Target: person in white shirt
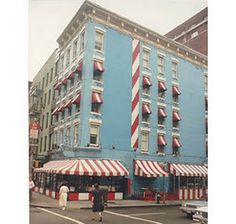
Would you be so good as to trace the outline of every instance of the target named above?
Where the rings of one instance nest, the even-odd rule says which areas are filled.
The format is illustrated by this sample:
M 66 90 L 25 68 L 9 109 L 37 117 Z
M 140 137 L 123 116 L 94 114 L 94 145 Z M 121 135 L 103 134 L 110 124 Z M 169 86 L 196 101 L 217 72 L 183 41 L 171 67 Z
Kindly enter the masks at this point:
M 33 183 L 32 177 L 29 177 L 29 199 L 31 203 L 32 197 L 32 191 L 35 186 L 34 181 Z
M 65 210 L 67 203 L 67 195 L 69 191 L 69 188 L 67 187 L 65 182 L 63 183 L 62 184 L 60 188 L 59 195 L 60 195 L 59 200 L 59 206 L 62 207 L 62 210 Z

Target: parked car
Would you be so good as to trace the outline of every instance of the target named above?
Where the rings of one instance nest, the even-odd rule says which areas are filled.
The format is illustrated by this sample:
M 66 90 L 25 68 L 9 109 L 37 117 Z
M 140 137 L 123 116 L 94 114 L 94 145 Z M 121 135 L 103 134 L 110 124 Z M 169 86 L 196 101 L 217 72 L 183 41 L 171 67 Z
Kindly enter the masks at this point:
M 188 217 L 192 218 L 192 216 L 196 213 L 196 209 L 200 208 L 201 207 L 206 207 L 207 205 L 207 201 L 201 200 L 193 200 L 191 201 L 186 201 L 182 202 L 182 204 L 180 208 L 180 210 L 184 213 L 186 213 Z
M 202 224 L 207 224 L 208 222 L 208 207 L 201 207 L 197 209 L 196 210 L 196 211 L 194 215 L 193 216 L 193 221 L 196 221 Z

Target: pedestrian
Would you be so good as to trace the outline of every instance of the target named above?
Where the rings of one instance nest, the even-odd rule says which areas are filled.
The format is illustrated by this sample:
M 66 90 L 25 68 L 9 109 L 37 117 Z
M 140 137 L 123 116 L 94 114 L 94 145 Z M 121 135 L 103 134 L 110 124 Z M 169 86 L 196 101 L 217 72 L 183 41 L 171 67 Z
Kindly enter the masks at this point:
M 33 183 L 32 177 L 29 177 L 29 199 L 31 203 L 32 197 L 32 192 L 35 186 L 34 181 Z
M 65 210 L 67 203 L 67 195 L 69 191 L 69 189 L 66 184 L 67 183 L 63 182 L 60 188 L 59 195 L 59 206 L 62 207 L 62 210 Z
M 103 195 L 100 189 L 98 184 L 95 184 L 94 187 L 94 189 L 92 193 L 92 207 L 93 215 L 92 220 L 95 220 L 95 215 L 98 211 L 99 219 L 100 223 L 102 220 L 102 212 L 104 209 L 104 200 Z

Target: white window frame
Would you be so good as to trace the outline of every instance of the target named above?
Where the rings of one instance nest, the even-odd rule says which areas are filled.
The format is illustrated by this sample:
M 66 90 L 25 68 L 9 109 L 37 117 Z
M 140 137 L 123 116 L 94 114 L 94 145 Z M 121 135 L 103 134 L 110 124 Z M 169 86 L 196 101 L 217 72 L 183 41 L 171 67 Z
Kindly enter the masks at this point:
M 69 146 L 70 144 L 71 141 L 70 140 L 70 133 L 71 129 L 69 125 L 66 129 L 66 142 Z
M 73 45 L 72 49 L 73 47 L 72 52 L 72 60 L 73 60 L 77 57 L 77 53 L 78 43 L 79 43 L 78 38 L 73 41 Z
M 145 131 L 144 130 L 141 134 L 141 152 L 145 152 L 145 153 L 149 151 L 149 132 Z M 145 136 L 147 139 L 144 139 Z
M 61 73 L 64 69 L 64 54 L 62 54 L 60 58 L 60 71 Z
M 164 74 L 165 70 L 165 59 L 163 55 L 158 55 L 158 63 L 157 61 L 158 67 L 158 73 Z
M 103 52 L 104 50 L 104 32 L 100 30 L 96 29 L 95 32 L 95 50 L 98 51 L 99 51 Z M 98 35 L 101 35 L 100 37 L 102 38 L 100 40 L 98 37 Z
M 100 138 L 99 140 L 100 129 L 100 125 L 98 124 L 90 124 L 90 133 L 89 137 L 90 135 L 89 141 L 89 145 L 92 146 L 96 146 L 98 147 L 99 146 L 99 142 Z M 96 142 L 95 144 L 90 142 L 91 135 L 97 136 L 96 137 Z M 94 130 L 92 129 L 93 127 L 94 129 Z M 93 130 L 94 132 L 91 131 Z
M 63 144 L 63 129 L 60 129 L 60 133 L 59 131 L 60 135 L 60 144 Z
M 56 130 L 54 133 L 54 145 L 59 145 L 57 144 L 58 138 L 58 132 Z
M 79 42 L 80 46 L 80 52 L 83 52 L 85 48 L 85 29 L 83 29 L 80 34 L 80 40 Z
M 66 68 L 69 67 L 70 63 L 71 47 L 69 47 L 66 52 Z
M 74 127 L 73 140 L 74 138 L 74 145 L 77 145 L 78 144 L 79 136 L 79 126 L 77 123 Z
M 150 50 L 146 48 L 143 48 L 143 58 L 142 57 L 143 66 L 144 68 L 148 68 L 149 70 L 150 66 Z M 144 56 L 146 55 L 149 57 L 145 58 Z
M 172 72 L 172 78 L 177 79 L 178 79 L 178 62 L 176 60 L 172 60 L 171 70 Z

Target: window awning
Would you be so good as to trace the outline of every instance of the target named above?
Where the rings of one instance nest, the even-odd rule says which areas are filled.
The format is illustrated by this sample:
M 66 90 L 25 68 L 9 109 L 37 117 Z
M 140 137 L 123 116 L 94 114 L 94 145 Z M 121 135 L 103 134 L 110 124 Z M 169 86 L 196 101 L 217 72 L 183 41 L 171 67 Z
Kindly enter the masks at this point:
M 182 93 L 178 90 L 180 89 L 176 86 L 173 86 L 172 89 L 173 95 L 180 95 Z
M 172 143 L 173 147 L 180 148 L 178 147 L 182 147 L 181 146 L 179 139 L 175 137 L 173 137 L 173 139 Z
M 98 104 L 102 104 L 103 102 L 101 96 L 101 94 L 96 92 L 93 92 L 92 95 L 92 103 L 95 104 L 95 103 Z
M 167 117 L 167 115 L 164 109 L 163 108 L 159 108 L 158 111 L 158 116 L 161 117 Z
M 55 90 L 59 90 L 61 88 L 62 82 L 63 81 L 59 81 L 55 86 L 54 88 Z
M 164 82 L 160 81 L 158 81 L 158 89 L 161 91 L 166 91 L 167 89 Z
M 151 111 L 149 105 L 145 104 L 143 104 L 142 107 L 142 113 L 145 114 L 151 114 Z
M 73 72 L 72 71 L 68 77 L 68 79 L 73 79 L 76 73 L 81 73 L 82 71 L 83 65 L 83 61 L 81 61 L 80 63 L 79 61 L 79 65 Z
M 66 85 L 68 80 L 68 76 L 66 76 L 62 81 L 62 85 Z
M 102 71 L 104 71 L 103 64 L 101 62 L 95 61 L 94 62 L 94 71 L 104 72 Z
M 195 176 L 206 177 L 208 174 L 208 168 L 206 166 L 202 165 L 184 164 L 180 164 L 170 163 L 169 166 L 169 172 L 175 176 Z
M 53 110 L 52 115 L 54 115 L 58 114 L 58 111 L 59 107 L 57 107 Z
M 149 88 L 152 84 L 149 78 L 145 76 L 143 76 L 143 86 L 148 86 Z
M 158 135 L 158 145 L 164 146 L 162 145 L 167 145 L 166 141 L 165 140 L 164 136 L 160 135 Z
M 72 104 L 73 99 L 69 99 L 64 105 L 64 108 L 70 108 Z
M 72 100 L 71 104 L 80 104 L 81 97 L 79 92 L 78 95 Z
M 34 170 L 37 172 L 45 172 L 50 173 L 65 174 L 70 175 L 91 176 L 128 176 L 129 174 L 128 170 L 122 165 L 120 161 L 116 160 L 107 160 L 103 159 L 101 160 L 81 159 L 77 159 L 75 160 L 66 160 L 50 161 L 47 163 L 41 168 L 38 168 Z
M 180 121 L 181 119 L 181 118 L 178 112 L 176 111 L 174 111 L 173 114 L 173 121 Z
M 64 108 L 64 103 L 62 103 L 58 108 L 57 112 L 62 112 Z
M 160 165 L 155 161 L 138 160 L 134 160 L 134 175 L 138 176 L 149 177 L 155 177 L 168 176 L 168 172 L 167 174 Z

